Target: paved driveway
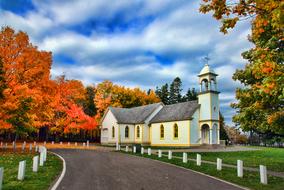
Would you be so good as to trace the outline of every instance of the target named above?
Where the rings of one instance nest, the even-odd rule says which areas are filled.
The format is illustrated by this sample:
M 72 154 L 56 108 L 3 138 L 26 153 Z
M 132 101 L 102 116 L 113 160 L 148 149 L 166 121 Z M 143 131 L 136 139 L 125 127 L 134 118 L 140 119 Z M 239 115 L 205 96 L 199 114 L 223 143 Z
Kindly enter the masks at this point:
M 60 190 L 137 190 L 188 190 L 223 190 L 237 190 L 239 188 L 203 175 L 198 174 L 184 169 L 148 159 L 115 152 L 95 150 L 74 150 L 66 149 L 64 150 L 52 150 L 64 158 L 66 162 L 66 173 L 58 188 Z

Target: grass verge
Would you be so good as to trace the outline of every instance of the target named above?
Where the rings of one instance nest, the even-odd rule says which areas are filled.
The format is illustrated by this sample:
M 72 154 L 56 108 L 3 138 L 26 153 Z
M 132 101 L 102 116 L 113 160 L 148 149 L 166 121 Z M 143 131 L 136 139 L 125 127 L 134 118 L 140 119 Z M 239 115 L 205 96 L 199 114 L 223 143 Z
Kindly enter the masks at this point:
M 195 162 L 188 161 L 190 162 L 186 163 L 183 163 L 181 159 L 174 158 L 170 160 L 169 161 L 167 157 L 158 158 L 158 156 L 157 155 L 153 155 L 149 156 L 146 154 L 141 155 L 141 154 L 128 153 L 121 151 L 124 153 L 142 157 L 153 159 L 179 166 L 203 173 L 208 175 L 213 176 L 226 181 L 245 187 L 252 189 L 261 190 L 282 190 L 284 186 L 284 179 L 282 178 L 272 176 L 268 176 L 268 185 L 264 185 L 260 183 L 260 177 L 258 172 L 252 172 L 244 171 L 244 177 L 242 178 L 237 177 L 237 170 L 235 169 L 222 167 L 224 168 L 220 171 L 217 171 L 215 165 L 202 163 L 202 165 L 200 166 L 196 166 Z
M 35 154 L 31 153 L 22 153 L 4 152 L 6 153 L 0 152 L 0 167 L 4 167 L 3 190 L 45 190 L 49 188 L 51 184 L 62 171 L 62 160 L 55 155 L 48 153 L 47 157 L 47 161 L 45 162 L 44 166 L 39 166 L 39 171 L 36 173 L 32 171 L 32 159 Z M 18 165 L 21 160 L 26 160 L 26 166 L 25 179 L 22 181 L 17 180 L 18 169 Z
M 267 166 L 267 170 L 275 171 L 280 172 L 284 172 L 284 149 L 282 148 L 260 148 L 260 150 L 254 151 L 250 151 L 228 152 L 193 152 L 195 153 L 188 152 L 188 157 L 190 158 L 194 158 L 195 160 L 197 153 L 201 155 L 203 160 L 216 162 L 216 158 L 221 158 L 223 162 L 224 163 L 229 164 L 236 165 L 238 159 L 239 160 L 243 160 L 245 168 L 246 167 L 254 167 L 258 169 L 259 165 L 263 165 Z M 174 156 L 177 156 L 182 157 L 182 153 L 173 153 Z

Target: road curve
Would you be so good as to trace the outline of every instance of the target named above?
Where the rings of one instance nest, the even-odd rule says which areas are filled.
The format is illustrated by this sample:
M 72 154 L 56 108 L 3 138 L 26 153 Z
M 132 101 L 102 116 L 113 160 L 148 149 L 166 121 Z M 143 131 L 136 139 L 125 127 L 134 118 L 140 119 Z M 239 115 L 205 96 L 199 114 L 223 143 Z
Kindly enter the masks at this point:
M 76 150 L 67 149 L 63 150 L 52 150 L 63 157 L 66 162 L 66 173 L 57 190 L 137 190 L 206 190 L 240 190 L 240 188 L 234 186 L 212 178 L 187 170 L 145 158 L 133 156 L 121 153 L 96 150 Z

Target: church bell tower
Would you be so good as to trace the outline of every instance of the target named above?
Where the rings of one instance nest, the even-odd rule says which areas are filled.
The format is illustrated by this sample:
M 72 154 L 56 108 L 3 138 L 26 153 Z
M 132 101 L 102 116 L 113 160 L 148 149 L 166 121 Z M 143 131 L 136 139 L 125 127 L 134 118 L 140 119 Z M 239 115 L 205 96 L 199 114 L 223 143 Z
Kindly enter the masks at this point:
M 200 125 L 200 134 L 201 144 L 219 144 L 219 93 L 217 89 L 217 82 L 216 77 L 218 76 L 208 64 L 206 64 L 203 68 L 198 76 L 199 77 L 199 81 L 200 89 L 198 95 L 198 102 L 200 105 L 199 123 Z

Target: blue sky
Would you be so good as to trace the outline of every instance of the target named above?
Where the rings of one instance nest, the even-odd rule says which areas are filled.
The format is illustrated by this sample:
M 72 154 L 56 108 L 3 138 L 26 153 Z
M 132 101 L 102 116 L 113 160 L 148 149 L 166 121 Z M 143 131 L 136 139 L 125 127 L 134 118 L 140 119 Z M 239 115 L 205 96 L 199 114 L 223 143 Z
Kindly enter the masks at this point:
M 28 33 L 32 42 L 42 50 L 52 51 L 53 55 L 52 77 L 63 74 L 70 78 L 82 80 L 85 85 L 97 83 L 107 79 L 119 84 L 131 87 L 139 87 L 146 90 L 170 82 L 178 75 L 182 80 L 184 89 L 191 87 L 198 89 L 197 75 L 204 65 L 203 57 L 208 54 L 211 59 L 209 63 L 218 75 L 218 83 L 220 92 L 220 101 L 221 111 L 225 117 L 227 123 L 231 125 L 231 119 L 235 111 L 230 108 L 230 103 L 235 101 L 235 90 L 240 84 L 232 80 L 232 75 L 237 68 L 243 68 L 246 62 L 240 54 L 252 46 L 247 40 L 247 36 L 250 32 L 249 20 L 240 23 L 227 36 L 219 32 L 220 24 L 212 18 L 210 14 L 206 15 L 199 13 L 198 8 L 201 0 L 192 1 L 184 0 L 121 0 L 117 1 L 97 0 L 35 0 L 31 1 L 25 0 L 0 0 L 0 26 L 10 26 L 17 30 L 22 30 Z

